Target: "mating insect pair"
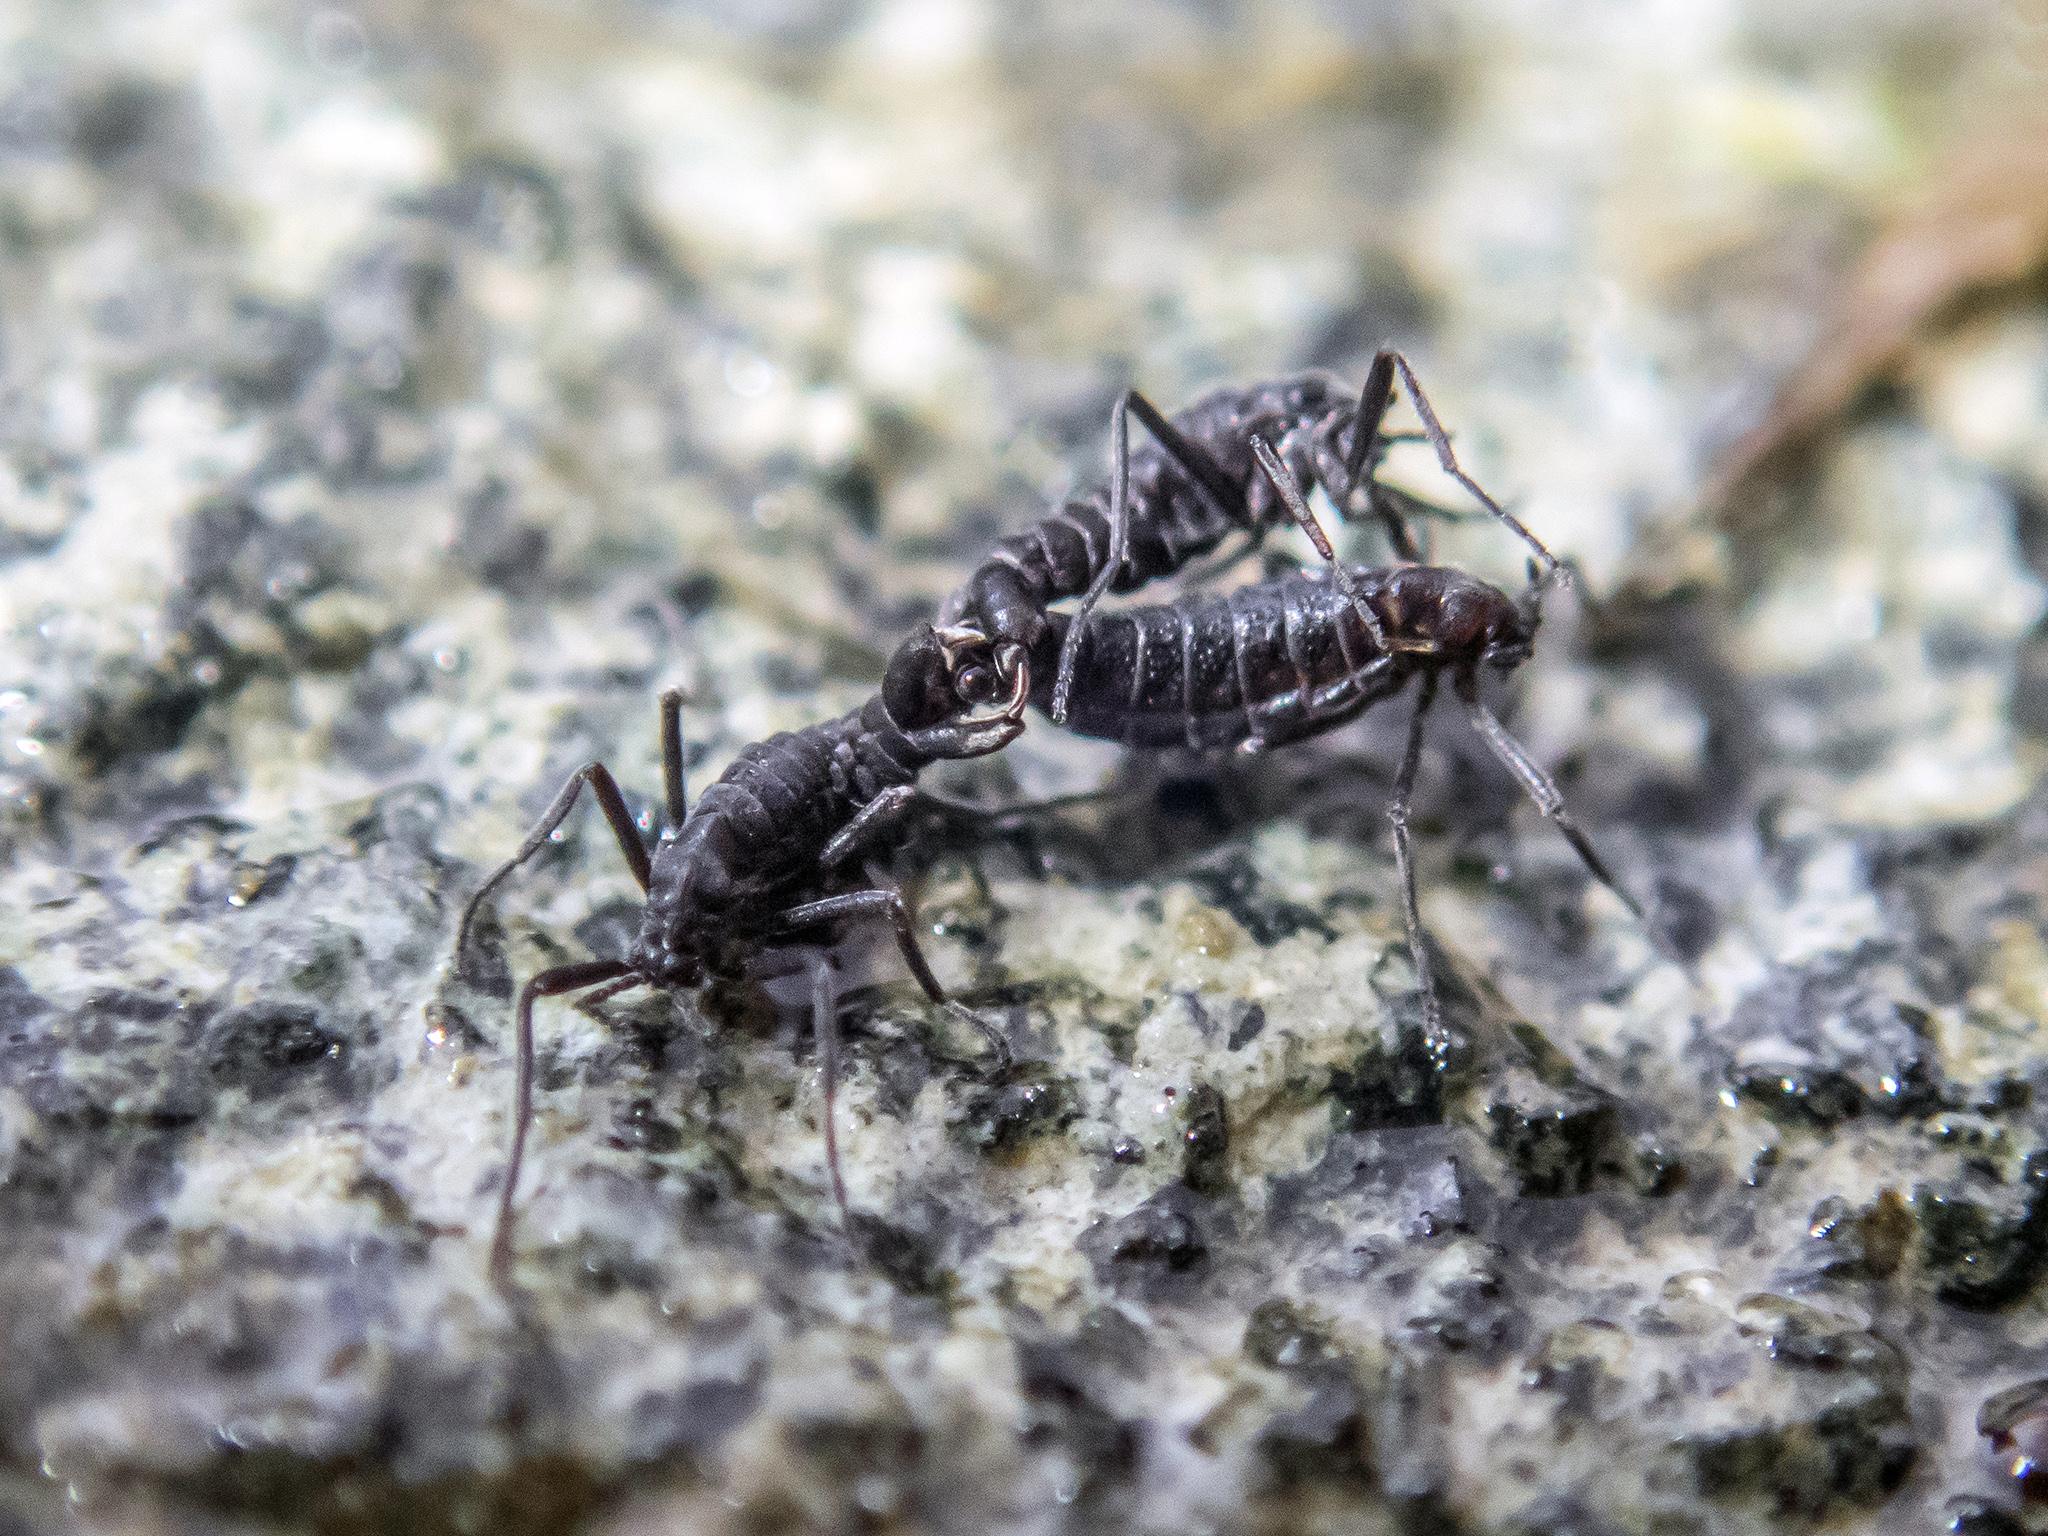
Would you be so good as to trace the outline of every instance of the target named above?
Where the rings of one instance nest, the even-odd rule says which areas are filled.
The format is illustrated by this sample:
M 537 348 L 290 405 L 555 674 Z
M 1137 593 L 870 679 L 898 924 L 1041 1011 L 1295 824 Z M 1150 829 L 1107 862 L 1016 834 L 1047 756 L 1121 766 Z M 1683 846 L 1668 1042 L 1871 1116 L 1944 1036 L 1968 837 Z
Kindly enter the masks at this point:
M 935 761 L 992 754 L 1020 735 L 1026 701 L 1079 732 L 1142 747 L 1261 750 L 1328 731 L 1420 681 L 1389 810 L 1408 941 L 1433 1053 L 1444 1050 L 1440 1013 L 1421 930 L 1407 822 L 1425 714 L 1446 675 L 1484 741 L 1566 836 L 1591 873 L 1638 913 L 1569 816 L 1555 786 L 1485 706 L 1477 690 L 1481 667 L 1509 671 L 1531 655 L 1543 591 L 1560 573 L 1551 553 L 1458 466 L 1448 440 L 1404 358 L 1379 353 L 1357 400 L 1322 374 L 1210 395 L 1170 421 L 1135 392 L 1120 398 L 1112 416 L 1113 477 L 996 549 L 945 607 L 939 628 L 922 627 L 891 658 L 880 694 L 852 714 L 748 747 L 686 814 L 678 697 L 664 695 L 662 736 L 667 818 L 651 859 L 616 783 L 600 763 L 577 770 L 513 858 L 487 879 L 463 912 L 458 955 L 482 900 L 553 835 L 588 784 L 648 900 L 639 935 L 626 957 L 561 965 L 530 978 L 517 999 L 514 1128 L 491 1253 L 499 1274 L 508 1266 L 516 1186 L 532 1116 L 533 1008 L 540 997 L 583 991 L 588 1003 L 636 985 L 676 986 L 739 973 L 752 953 L 854 916 L 887 917 L 911 971 L 935 1002 L 945 996 L 920 951 L 903 897 L 871 877 L 861 889 L 827 890 L 914 804 L 918 772 Z M 1396 378 L 1405 386 L 1441 465 L 1534 553 L 1530 585 L 1518 599 L 1455 569 L 1415 564 L 1378 569 L 1342 566 L 1308 508 L 1301 481 L 1320 484 L 1347 517 L 1361 500 L 1404 560 L 1419 558 L 1406 518 L 1424 506 L 1374 479 Z M 1285 516 L 1307 530 L 1330 570 L 1093 617 L 1098 599 L 1180 571 L 1239 532 L 1254 546 Z M 836 1004 L 828 963 L 813 959 L 813 1015 L 824 1079 L 826 1157 L 836 1200 L 847 1211 L 832 1114 L 836 1072 Z M 1148 427 L 1154 446 L 1131 452 L 1128 416 Z M 1052 607 L 1069 596 L 1082 599 L 1072 616 Z
M 1404 357 L 1379 352 L 1356 402 L 1322 374 L 1209 395 L 1170 421 L 1140 396 L 1126 393 L 1113 409 L 1111 485 L 1091 488 L 1030 529 L 1004 540 L 945 607 L 949 641 L 982 661 L 958 672 L 969 702 L 1008 687 L 1075 732 L 1140 747 L 1257 752 L 1329 731 L 1415 685 L 1415 701 L 1387 809 L 1409 948 L 1431 1053 L 1440 1060 L 1447 1046 L 1421 926 L 1408 822 L 1425 718 L 1446 678 L 1483 742 L 1566 839 L 1589 872 L 1641 920 L 1643 911 L 1618 883 L 1568 811 L 1556 785 L 1481 699 L 1481 671 L 1510 672 L 1531 656 L 1545 591 L 1565 573 L 1552 553 L 1459 466 L 1447 435 Z M 1381 431 L 1397 379 L 1406 390 L 1441 468 L 1532 551 L 1529 585 L 1518 597 L 1457 569 L 1414 563 L 1376 568 L 1343 565 L 1308 505 L 1302 479 L 1322 486 L 1343 517 L 1363 503 L 1404 561 L 1420 559 L 1408 516 L 1436 510 L 1376 481 L 1372 472 L 1392 436 Z M 1172 602 L 1091 616 L 1104 593 L 1133 590 L 1215 550 L 1237 531 L 1252 548 L 1286 518 L 1306 531 L 1327 566 L 1217 594 L 1197 589 Z M 1128 439 L 1129 414 L 1148 426 L 1154 445 L 1134 455 Z M 1082 602 L 1070 616 L 1050 605 L 1076 595 Z

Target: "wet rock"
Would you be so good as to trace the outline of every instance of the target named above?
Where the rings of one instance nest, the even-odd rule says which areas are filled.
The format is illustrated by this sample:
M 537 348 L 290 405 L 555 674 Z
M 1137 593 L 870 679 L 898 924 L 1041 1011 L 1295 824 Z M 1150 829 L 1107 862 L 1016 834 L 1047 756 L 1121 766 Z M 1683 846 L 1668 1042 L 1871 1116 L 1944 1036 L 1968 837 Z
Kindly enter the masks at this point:
M 1729 1081 L 1736 1091 L 1784 1123 L 1827 1129 L 1866 1111 L 1894 1117 L 1920 1112 L 1938 1103 L 1942 1074 L 1925 1007 L 1876 991 L 1896 968 L 1882 952 L 1863 951 L 1830 958 L 1774 978 L 1739 1004 L 1729 1026 Z
M 1673 1194 L 1684 1182 L 1687 1173 L 1681 1155 L 1661 1138 L 1646 1133 L 1633 1139 L 1620 1157 L 1621 1174 L 1633 1190 L 1647 1198 L 1660 1198 Z
M 1535 1501 L 1512 1517 L 1506 1528 L 1517 1536 L 1587 1536 L 1619 1536 L 1622 1528 L 1603 1519 L 1578 1501 L 1566 1496 L 1548 1496 Z
M 1978 1433 L 1986 1438 L 1996 1456 L 1999 1473 L 2013 1481 L 2023 1495 L 2032 1500 L 2048 1499 L 2048 1381 L 2036 1379 L 2010 1387 L 1988 1398 L 1979 1409 L 1975 1420 Z
M 1332 1071 L 1328 1095 L 1337 1127 L 1344 1132 L 1431 1125 L 1443 1119 L 1446 1067 L 1433 1056 L 1419 1022 L 1403 1016 L 1392 1040 L 1375 1036 L 1352 1060 Z
M 1269 946 L 1300 933 L 1309 932 L 1332 938 L 1335 934 L 1323 917 L 1312 909 L 1267 891 L 1253 863 L 1240 851 L 1233 850 L 1182 875 L 1208 903 L 1225 912 L 1260 945 Z
M 1246 1356 L 1287 1375 L 1295 1388 L 1291 1404 L 1269 1418 L 1257 1434 L 1256 1447 L 1270 1474 L 1282 1487 L 1317 1480 L 1371 1484 L 1374 1475 L 1370 1424 L 1365 1397 L 1352 1366 L 1325 1329 L 1306 1310 L 1284 1299 L 1274 1298 L 1258 1305 L 1248 1320 L 1243 1345 Z
M 1989 1309 L 2009 1304 L 2033 1289 L 2048 1258 L 2048 1156 L 2034 1154 L 2016 1179 L 2007 1184 L 1975 1169 L 1954 1180 L 1915 1186 L 1911 1202 L 1919 1233 L 1918 1256 L 1942 1301 L 1973 1309 Z
M 1815 1207 L 1808 1220 L 1808 1237 L 1814 1251 L 1807 1261 L 1814 1279 L 1852 1282 L 1882 1280 L 1895 1273 L 1910 1247 L 1915 1230 L 1913 1211 L 1896 1192 L 1887 1191 L 1865 1206 L 1855 1207 L 1842 1197 L 1831 1197 Z
M 1253 1042 L 1266 1027 L 1267 1017 L 1263 1008 L 1255 1003 L 1245 1007 L 1230 1027 L 1226 1041 L 1226 1048 L 1233 1051 L 1242 1049 Z
M 1763 1344 L 1774 1364 L 1827 1384 L 1825 1392 L 1808 1396 L 1816 1408 L 1809 1416 L 1754 1429 L 1713 1445 L 1694 1465 L 1708 1479 L 1725 1476 L 1732 1480 L 1716 1496 L 1744 1489 L 1765 1493 L 1782 1512 L 1819 1516 L 1840 1505 L 1868 1504 L 1888 1494 L 1905 1476 L 1919 1452 L 1907 1405 L 1908 1361 L 1893 1345 L 1848 1321 L 1785 1299 L 1765 1296 L 1743 1304 L 1742 1328 Z
M 324 1065 L 337 1070 L 345 1068 L 348 1051 L 345 1038 L 323 1026 L 319 1012 L 311 1007 L 279 1004 L 235 1010 L 210 1023 L 203 1032 L 202 1057 L 207 1071 L 220 1086 L 241 1088 L 257 1099 L 269 1098 L 291 1086 L 306 1073 Z
M 1142 1425 L 1122 1418 L 1105 1403 L 1096 1385 L 1097 1373 L 1082 1340 L 1071 1343 L 1021 1342 L 1018 1351 L 1019 1378 L 1028 1409 L 1019 1427 L 1025 1446 L 1037 1450 L 1056 1445 L 1067 1470 L 1059 1497 L 1089 1514 L 1109 1514 L 1137 1464 L 1142 1444 Z
M 50 1005 L 33 991 L 17 969 L 11 966 L 0 967 L 0 1040 L 22 1049 L 29 1045 L 28 1027 L 35 1019 L 48 1012 Z
M 1467 1208 L 1464 1182 L 1457 1161 L 1447 1158 L 1418 1168 L 1414 1176 L 1401 1183 L 1401 1219 L 1403 1233 L 1414 1238 L 1434 1237 L 1448 1231 L 1461 1230 L 1467 1226 Z
M 954 1133 L 969 1147 L 983 1156 L 999 1157 L 1014 1154 L 1033 1140 L 1058 1134 L 1075 1119 L 1076 1111 L 1070 1087 L 1040 1064 L 1022 1061 L 1013 1063 L 998 1079 L 972 1087 L 953 1114 Z
M 1332 1481 L 1370 1487 L 1373 1480 L 1372 1450 L 1358 1390 L 1347 1378 L 1332 1374 L 1319 1377 L 1307 1386 L 1305 1401 L 1269 1419 L 1257 1435 L 1255 1446 L 1275 1479 L 1285 1487 L 1313 1481 Z
M 255 295 L 237 296 L 220 344 L 217 365 L 219 378 L 238 406 L 253 410 L 284 404 L 296 398 L 326 355 L 327 333 L 318 313 Z
M 1948 1501 L 1944 1508 L 1946 1522 L 1943 1528 L 1950 1536 L 2026 1536 L 2026 1527 L 2016 1515 L 1987 1500 L 1971 1496 L 1959 1496 Z
M 1203 1200 L 1182 1183 L 1168 1184 L 1126 1214 L 1097 1223 L 1082 1234 L 1078 1246 L 1105 1285 L 1149 1295 L 1175 1292 L 1205 1276 L 1211 1267 L 1210 1237 L 1204 1226 L 1213 1221 Z
M 1680 1443 L 1702 1495 L 1725 1502 L 1758 1501 L 1774 1513 L 1812 1519 L 1882 1500 L 1902 1483 L 1917 1456 L 1917 1445 L 1902 1407 L 1854 1402 L 1824 1412 L 1803 1423 L 1762 1425 L 1738 1430 L 1685 1437 Z
M 1612 1105 L 1604 1099 L 1583 1089 L 1554 1089 L 1531 1074 L 1516 1072 L 1494 1087 L 1485 1111 L 1490 1141 L 1505 1159 L 1523 1194 L 1543 1198 L 1582 1194 L 1591 1188 L 1613 1127 Z

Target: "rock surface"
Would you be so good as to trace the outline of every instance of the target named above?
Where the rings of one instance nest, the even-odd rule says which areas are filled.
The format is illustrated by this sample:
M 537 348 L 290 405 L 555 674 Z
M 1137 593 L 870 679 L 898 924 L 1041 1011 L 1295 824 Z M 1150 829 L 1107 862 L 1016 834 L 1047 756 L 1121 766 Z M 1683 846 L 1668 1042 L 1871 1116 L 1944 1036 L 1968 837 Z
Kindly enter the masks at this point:
M 2048 797 L 2039 786 L 2048 710 L 2048 314 L 2029 296 L 1970 313 L 1826 444 L 1752 535 L 1695 508 L 1704 474 L 1814 337 L 1835 276 L 1953 126 L 2014 85 L 2040 44 L 1996 5 L 1578 7 L 924 0 L 459 5 L 23 0 L 0 10 L 0 1228 L 0 1532 L 1647 1531 L 2027 1529 L 2048 1364 Z M 1378 722 L 1267 760 L 1125 773 L 1040 722 L 1004 757 L 940 778 L 987 803 L 1106 788 L 1068 810 L 923 830 L 898 861 L 944 979 L 1012 1048 L 1008 1068 L 865 935 L 848 935 L 842 1133 L 858 1257 L 831 1204 L 802 993 L 777 984 L 543 1008 L 539 1112 L 510 1299 L 484 1272 L 505 1139 L 512 981 L 623 940 L 636 894 L 600 822 L 580 818 L 503 894 L 474 972 L 450 965 L 455 911 L 577 763 L 603 757 L 652 817 L 657 691 L 682 685 L 696 783 L 747 742 L 854 705 L 896 640 L 991 541 L 1102 464 L 1107 404 L 1130 381 L 1170 405 L 1209 383 L 1363 361 L 1383 339 L 1408 347 L 1471 464 L 1613 604 L 1559 603 L 1508 707 L 1654 921 L 1648 932 L 1597 887 L 1446 711 L 1417 804 L 1425 903 L 1455 1041 L 1440 1068 L 1421 1047 L 1380 807 L 1395 746 Z M 1437 531 L 1444 557 L 1513 580 L 1513 546 L 1463 522 Z

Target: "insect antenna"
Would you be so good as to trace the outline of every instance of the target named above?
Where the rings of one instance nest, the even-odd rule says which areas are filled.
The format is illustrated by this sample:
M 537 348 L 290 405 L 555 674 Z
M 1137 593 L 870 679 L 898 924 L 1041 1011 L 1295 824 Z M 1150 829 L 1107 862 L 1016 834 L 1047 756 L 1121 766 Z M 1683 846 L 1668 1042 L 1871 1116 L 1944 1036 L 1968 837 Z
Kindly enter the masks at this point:
M 680 828 L 687 816 L 684 739 L 681 727 L 681 711 L 684 700 L 680 689 L 669 688 L 660 695 L 661 745 L 666 821 L 666 830 L 673 831 Z
M 642 978 L 624 961 L 591 960 L 564 965 L 536 973 L 522 988 L 516 1010 L 515 1075 L 512 1140 L 501 1189 L 491 1245 L 490 1270 L 501 1285 L 509 1274 L 516 1190 L 533 1115 L 534 1038 L 532 1009 L 539 998 L 580 991 L 619 981 L 636 983 Z M 609 996 L 625 987 L 617 985 L 603 990 L 602 996 Z
M 1647 922 L 1645 910 L 1619 883 L 1566 808 L 1560 789 L 1478 696 L 1476 679 L 1467 673 L 1459 677 L 1457 686 L 1473 725 L 1494 755 L 1514 776 L 1544 816 L 1555 824 L 1592 876 L 1615 896 L 1639 922 Z
M 838 1085 L 840 1040 L 837 1017 L 838 991 L 829 956 L 820 954 L 813 965 L 813 1031 L 821 1069 L 823 1133 L 829 1179 L 846 1241 L 851 1245 L 857 1242 L 851 1208 L 844 1180 L 836 1129 L 836 1104 Z
M 1418 686 L 1404 747 L 1386 811 L 1390 827 L 1402 899 L 1404 926 L 1413 969 L 1423 1004 L 1423 1031 L 1425 1048 L 1433 1066 L 1441 1071 L 1448 1065 L 1450 1049 L 1422 929 L 1413 855 L 1410 840 L 1410 807 L 1417 775 L 1426 716 L 1435 698 L 1438 673 L 1425 671 Z

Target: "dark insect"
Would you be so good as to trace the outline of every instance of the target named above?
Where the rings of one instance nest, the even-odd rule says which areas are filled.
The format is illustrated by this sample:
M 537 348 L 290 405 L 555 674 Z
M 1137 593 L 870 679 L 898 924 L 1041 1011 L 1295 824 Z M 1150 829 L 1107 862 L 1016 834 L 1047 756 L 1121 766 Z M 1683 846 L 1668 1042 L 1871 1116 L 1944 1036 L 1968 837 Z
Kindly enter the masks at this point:
M 460 958 L 479 907 L 509 875 L 543 848 L 588 785 L 647 900 L 638 934 L 624 958 L 587 960 L 549 968 L 529 978 L 517 997 L 513 1133 L 492 1242 L 491 1268 L 501 1279 L 509 1266 L 515 1193 L 532 1116 L 535 1000 L 582 991 L 585 1007 L 637 985 L 688 987 L 711 977 L 738 977 L 756 951 L 853 917 L 886 918 L 912 974 L 935 1003 L 947 1000 L 917 943 L 910 912 L 900 892 L 879 883 L 834 891 L 834 879 L 912 808 L 919 772 L 938 760 L 973 758 L 1000 750 L 1022 731 L 1022 678 L 994 712 L 973 713 L 960 699 L 984 688 L 980 676 L 961 676 L 959 650 L 924 625 L 891 657 L 880 693 L 854 712 L 747 746 L 686 812 L 679 693 L 671 690 L 660 699 L 666 819 L 651 857 L 616 780 L 600 762 L 587 764 L 570 777 L 513 857 L 488 877 L 464 908 L 455 942 Z M 848 1214 L 833 1122 L 837 1054 L 836 997 L 828 961 L 813 961 L 814 1024 L 824 1080 L 826 1150 L 835 1199 Z
M 1415 703 L 1388 808 L 1410 954 L 1423 1000 L 1426 1038 L 1439 1059 L 1447 1046 L 1419 919 L 1408 819 L 1425 717 L 1446 677 L 1482 740 L 1569 842 L 1589 872 L 1641 920 L 1644 912 L 1620 886 L 1567 810 L 1558 788 L 1480 698 L 1481 669 L 1509 673 L 1531 656 L 1544 589 L 1561 574 L 1556 560 L 1516 523 L 1538 553 L 1527 589 L 1516 598 L 1462 571 L 1438 566 L 1348 567 L 1337 561 L 1292 472 L 1264 439 L 1253 439 L 1250 451 L 1291 516 L 1308 532 L 1329 567 L 1218 593 L 1195 591 L 1167 604 L 1120 609 L 1092 619 L 1084 646 L 1073 645 L 1082 616 L 1045 612 L 1035 641 L 1017 663 L 1035 707 L 1052 714 L 1064 667 L 1071 681 L 1067 724 L 1077 732 L 1144 748 L 1259 751 L 1329 731 L 1416 683 Z M 987 693 L 997 642 L 985 638 L 987 662 L 958 674 Z M 948 632 L 972 656 L 976 644 L 969 625 Z M 1475 493 L 1505 521 L 1513 521 L 1475 486 Z
M 1332 375 L 1313 373 L 1208 394 L 1169 420 L 1139 392 L 1125 391 L 1112 407 L 1111 483 L 1079 491 L 1051 516 L 1004 540 L 945 604 L 941 621 L 970 628 L 992 641 L 996 666 L 1006 678 L 1040 643 L 1053 602 L 1080 596 L 1052 673 L 1046 713 L 1057 723 L 1067 723 L 1078 650 L 1097 602 L 1107 593 L 1132 591 L 1210 554 L 1239 532 L 1253 549 L 1291 514 L 1270 475 L 1262 471 L 1253 444 L 1269 442 L 1298 485 L 1322 486 L 1346 519 L 1361 499 L 1403 561 L 1421 558 L 1403 514 L 1438 510 L 1372 478 L 1386 445 L 1406 435 L 1382 431 L 1397 379 L 1406 389 L 1442 468 L 1523 539 L 1548 570 L 1554 563 L 1546 550 L 1458 466 L 1446 435 L 1406 360 L 1396 351 L 1380 351 L 1356 397 Z M 1133 451 L 1128 435 L 1133 414 L 1154 440 Z

